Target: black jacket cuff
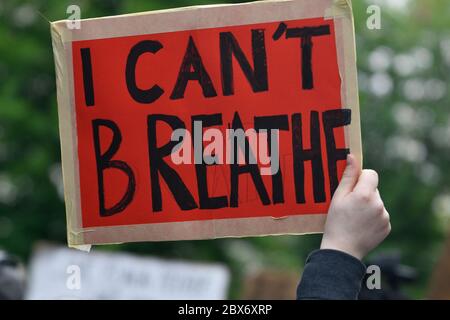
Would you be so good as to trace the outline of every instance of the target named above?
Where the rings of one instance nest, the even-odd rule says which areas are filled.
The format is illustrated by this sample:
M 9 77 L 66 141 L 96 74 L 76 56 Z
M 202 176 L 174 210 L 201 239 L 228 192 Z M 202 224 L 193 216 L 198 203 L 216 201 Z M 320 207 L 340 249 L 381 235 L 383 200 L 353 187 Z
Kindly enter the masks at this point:
M 328 249 L 314 251 L 308 256 L 300 283 L 297 290 L 297 299 L 328 299 L 332 300 L 349 299 L 357 299 L 361 287 L 361 283 L 365 275 L 366 269 L 365 265 L 358 259 L 346 253 L 340 251 Z

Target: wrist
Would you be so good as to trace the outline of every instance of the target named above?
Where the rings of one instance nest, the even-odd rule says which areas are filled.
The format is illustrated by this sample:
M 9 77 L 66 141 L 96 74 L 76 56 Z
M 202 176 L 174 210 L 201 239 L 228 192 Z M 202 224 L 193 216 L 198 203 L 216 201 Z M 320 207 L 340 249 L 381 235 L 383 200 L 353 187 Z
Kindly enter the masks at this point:
M 327 249 L 339 251 L 343 252 L 352 256 L 361 261 L 364 256 L 364 254 L 359 250 L 353 246 L 335 241 L 328 239 L 325 236 L 322 240 L 320 248 L 322 250 Z

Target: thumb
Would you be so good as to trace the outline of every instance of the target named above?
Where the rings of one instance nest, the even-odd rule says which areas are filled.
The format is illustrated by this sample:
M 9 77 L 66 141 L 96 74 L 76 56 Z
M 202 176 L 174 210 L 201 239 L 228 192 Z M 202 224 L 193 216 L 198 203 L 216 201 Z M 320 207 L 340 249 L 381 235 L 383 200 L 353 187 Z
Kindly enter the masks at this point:
M 361 172 L 361 169 L 355 158 L 351 153 L 347 157 L 347 165 L 344 172 L 339 185 L 334 194 L 338 196 L 344 196 L 353 191 L 353 189 L 358 180 L 359 176 Z

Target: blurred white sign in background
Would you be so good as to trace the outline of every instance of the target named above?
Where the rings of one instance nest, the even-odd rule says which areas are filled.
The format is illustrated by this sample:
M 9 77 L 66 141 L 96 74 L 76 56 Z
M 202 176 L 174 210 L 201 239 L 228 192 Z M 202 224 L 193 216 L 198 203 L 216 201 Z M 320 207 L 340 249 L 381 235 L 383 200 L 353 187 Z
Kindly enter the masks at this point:
M 29 270 L 28 286 L 26 299 L 222 299 L 226 299 L 230 276 L 229 271 L 224 265 L 165 260 L 154 258 L 135 256 L 126 253 L 104 252 L 94 252 L 88 253 L 66 248 L 45 245 L 37 248 L 33 255 Z

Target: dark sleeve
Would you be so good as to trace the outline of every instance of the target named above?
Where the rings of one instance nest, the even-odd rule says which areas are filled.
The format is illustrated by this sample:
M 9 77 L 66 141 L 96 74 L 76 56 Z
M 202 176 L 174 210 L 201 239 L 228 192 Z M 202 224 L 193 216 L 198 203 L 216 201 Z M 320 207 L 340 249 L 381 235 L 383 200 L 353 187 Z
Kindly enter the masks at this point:
M 366 270 L 365 265 L 358 259 L 346 253 L 339 251 L 326 249 L 324 250 L 318 250 L 313 252 L 308 256 L 300 283 L 297 289 L 297 299 L 301 300 L 312 299 L 328 299 L 332 300 L 349 299 L 347 300 L 357 299 Z

